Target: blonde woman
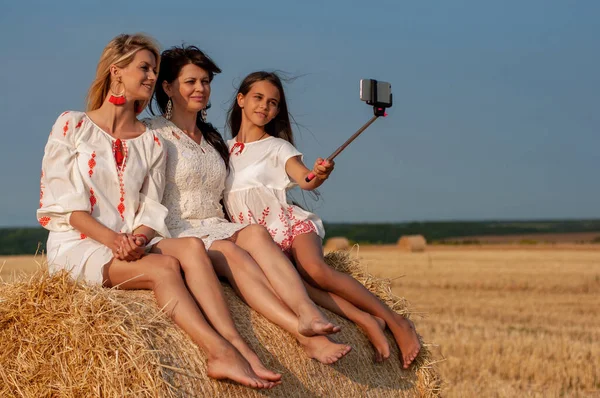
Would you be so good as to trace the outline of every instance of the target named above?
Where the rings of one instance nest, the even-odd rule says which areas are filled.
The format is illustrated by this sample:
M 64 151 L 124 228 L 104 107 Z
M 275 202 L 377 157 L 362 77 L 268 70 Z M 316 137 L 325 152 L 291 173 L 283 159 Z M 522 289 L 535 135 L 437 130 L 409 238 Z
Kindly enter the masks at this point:
M 104 50 L 97 67 L 96 78 L 88 92 L 87 112 L 66 111 L 59 116 L 50 134 L 42 163 L 40 206 L 37 215 L 40 224 L 50 231 L 47 244 L 48 260 L 51 272 L 66 269 L 76 279 L 123 289 L 152 289 L 159 304 L 208 356 L 208 376 L 218 379 L 229 379 L 253 388 L 272 388 L 281 376 L 265 369 L 235 328 L 218 282 L 205 249 L 184 239 L 170 240 L 165 221 L 167 209 L 160 204 L 165 184 L 165 156 L 161 139 L 136 118 L 151 98 L 156 80 L 160 61 L 159 48 L 150 37 L 140 34 L 129 35 L 123 34 L 113 39 Z M 178 258 L 147 252 L 161 240 L 178 249 Z M 196 288 L 192 293 L 186 286 L 191 280 Z M 198 305 L 202 306 L 208 322 Z M 184 270 L 186 281 L 181 277 Z

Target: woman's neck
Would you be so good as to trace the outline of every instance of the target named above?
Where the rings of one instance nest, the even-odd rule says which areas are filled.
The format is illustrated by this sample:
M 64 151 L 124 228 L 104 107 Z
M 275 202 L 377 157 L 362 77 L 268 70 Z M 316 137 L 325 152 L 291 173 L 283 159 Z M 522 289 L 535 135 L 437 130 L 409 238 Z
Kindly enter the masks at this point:
M 145 130 L 140 124 L 136 117 L 134 110 L 134 102 L 128 103 L 122 106 L 116 106 L 110 103 L 106 100 L 101 107 L 93 111 L 87 112 L 88 116 L 92 118 L 92 121 L 98 125 L 104 130 L 115 138 L 126 139 L 137 136 Z
M 267 135 L 264 126 L 258 126 L 252 123 L 247 122 L 243 119 L 239 131 L 236 137 L 236 141 L 246 143 L 260 140 Z
M 196 124 L 197 116 L 197 112 L 173 112 L 172 116 L 170 120 L 175 125 L 181 130 L 189 136 L 193 136 L 195 134 L 199 131 Z

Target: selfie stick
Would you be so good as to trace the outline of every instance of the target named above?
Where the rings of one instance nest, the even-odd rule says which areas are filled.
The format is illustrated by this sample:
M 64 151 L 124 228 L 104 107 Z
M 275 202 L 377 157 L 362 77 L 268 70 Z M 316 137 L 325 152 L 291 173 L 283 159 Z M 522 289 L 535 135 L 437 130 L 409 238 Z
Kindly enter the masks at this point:
M 374 115 L 372 118 L 355 133 L 342 145 L 337 149 L 325 160 L 320 163 L 322 165 L 326 161 L 332 161 L 336 157 L 355 139 L 365 130 L 378 118 L 382 116 L 384 117 L 388 115 L 385 111 L 385 107 L 391 106 L 391 102 L 389 103 L 383 104 L 376 101 L 377 95 L 377 84 L 374 84 L 373 91 L 373 96 L 371 101 L 367 101 L 368 104 L 373 105 Z M 305 179 L 307 183 L 311 181 L 315 178 L 315 173 L 311 171 Z M 391 99 L 391 93 L 390 96 Z

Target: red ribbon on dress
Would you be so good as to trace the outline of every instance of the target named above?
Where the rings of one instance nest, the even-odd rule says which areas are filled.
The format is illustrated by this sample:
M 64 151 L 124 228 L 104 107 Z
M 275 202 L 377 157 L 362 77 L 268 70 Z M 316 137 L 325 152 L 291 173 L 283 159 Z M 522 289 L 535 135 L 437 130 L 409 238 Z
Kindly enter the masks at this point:
M 114 143 L 114 156 L 118 167 L 121 167 L 123 163 L 124 158 L 122 141 L 118 138 Z

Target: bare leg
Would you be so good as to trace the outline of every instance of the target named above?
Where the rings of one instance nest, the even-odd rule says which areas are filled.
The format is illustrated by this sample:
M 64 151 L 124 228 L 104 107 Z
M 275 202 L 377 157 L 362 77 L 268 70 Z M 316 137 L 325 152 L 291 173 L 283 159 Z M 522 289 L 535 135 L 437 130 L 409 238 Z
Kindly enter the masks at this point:
M 181 270 L 178 262 L 174 257 L 150 254 L 134 262 L 127 262 L 114 259 L 104 267 L 104 278 L 106 287 L 117 287 L 121 289 L 145 289 L 153 291 L 159 306 L 171 317 L 173 321 L 191 337 L 193 341 L 204 350 L 208 358 L 207 374 L 211 377 L 217 379 L 230 379 L 246 386 L 257 388 L 270 388 L 275 384 L 257 376 L 250 365 L 236 349 L 216 332 L 206 321 L 187 289 L 181 275 Z
M 378 317 L 369 314 L 359 309 L 349 302 L 333 293 L 327 292 L 312 286 L 306 282 L 304 282 L 307 291 L 311 299 L 317 304 L 333 312 L 350 320 L 358 325 L 365 333 L 371 342 L 375 349 L 375 362 L 381 362 L 389 357 L 390 353 L 390 347 L 384 333 L 385 327 L 385 321 Z
M 276 293 L 283 301 L 299 317 L 299 332 L 305 336 L 324 335 L 338 332 L 340 328 L 329 322 L 323 314 L 309 298 L 298 273 L 289 260 L 281 250 L 274 242 L 266 229 L 259 225 L 253 224 L 239 231 L 236 238 L 236 244 L 249 253 L 262 270 Z
M 180 263 L 183 270 L 186 283 L 190 291 L 209 321 L 219 334 L 232 344 L 250 363 L 255 373 L 263 379 L 275 382 L 281 380 L 281 375 L 267 369 L 241 336 L 236 328 L 232 318 L 219 281 L 214 271 L 213 266 L 202 241 L 196 238 L 181 238 L 179 239 L 163 239 L 153 248 L 157 252 L 175 257 Z
M 272 322 L 280 326 L 294 336 L 303 347 L 308 356 L 326 364 L 334 363 L 348 353 L 351 348 L 344 344 L 338 344 L 329 340 L 326 336 L 319 336 L 307 337 L 298 332 L 298 318 L 276 295 L 263 272 L 248 253 L 230 241 L 221 240 L 213 243 L 208 253 L 218 275 L 227 279 L 240 297 L 251 307 Z
M 332 292 L 347 300 L 351 303 L 369 313 L 383 319 L 391 330 L 402 353 L 403 365 L 407 369 L 417 355 L 420 349 L 420 344 L 413 324 L 407 319 L 395 313 L 360 283 L 349 275 L 335 270 L 328 266 L 324 260 L 320 237 L 314 233 L 298 235 L 294 240 L 292 247 L 292 253 L 295 259 L 298 270 L 309 283 L 324 290 Z

